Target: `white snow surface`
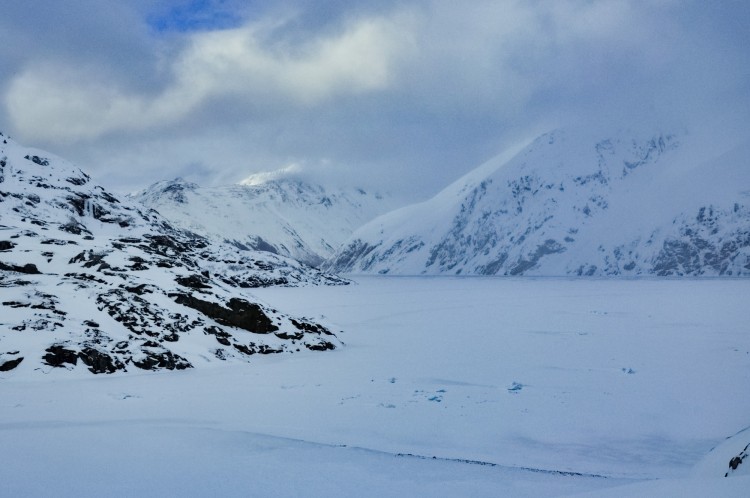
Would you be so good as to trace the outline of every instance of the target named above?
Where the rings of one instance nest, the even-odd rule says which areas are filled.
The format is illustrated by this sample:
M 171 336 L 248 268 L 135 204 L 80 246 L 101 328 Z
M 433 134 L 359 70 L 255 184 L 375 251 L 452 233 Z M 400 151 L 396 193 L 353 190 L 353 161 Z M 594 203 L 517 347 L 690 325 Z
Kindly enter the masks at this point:
M 334 330 L 345 346 L 325 354 L 254 356 L 250 364 L 213 362 L 188 371 L 99 376 L 54 370 L 45 375 L 29 371 L 0 375 L 0 480 L 4 496 L 27 496 L 102 496 L 564 496 L 746 496 L 750 478 L 742 467 L 725 479 L 728 461 L 750 442 L 750 381 L 750 344 L 746 316 L 750 282 L 743 279 L 596 279 L 460 277 L 355 277 L 356 286 L 268 288 L 255 291 L 268 305 L 337 325 Z
M 395 203 L 389 196 L 360 189 L 328 188 L 296 179 L 270 176 L 257 176 L 243 184 L 213 187 L 203 187 L 179 179 L 157 183 L 130 197 L 156 210 L 176 225 L 218 241 L 227 241 L 239 247 L 268 251 L 293 258 L 312 266 L 318 266 L 322 261 L 331 257 L 336 249 L 360 226 L 393 208 Z
M 750 140 L 743 143 L 708 143 L 687 132 L 600 130 L 593 132 L 580 127 L 568 127 L 544 134 L 513 155 L 503 154 L 477 168 L 428 201 L 388 213 L 359 228 L 323 267 L 343 273 L 531 275 L 542 276 L 585 275 L 749 275 L 750 267 Z

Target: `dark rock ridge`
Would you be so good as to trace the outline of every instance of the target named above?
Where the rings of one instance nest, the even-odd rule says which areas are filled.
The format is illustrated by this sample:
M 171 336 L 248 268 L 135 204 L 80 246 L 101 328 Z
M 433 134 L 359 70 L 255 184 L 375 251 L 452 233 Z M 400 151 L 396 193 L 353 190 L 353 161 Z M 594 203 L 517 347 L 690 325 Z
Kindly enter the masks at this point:
M 729 469 L 726 473 L 724 477 L 728 477 L 736 472 L 749 456 L 750 454 L 750 443 L 745 446 L 743 450 L 736 455 L 731 458 L 728 465 Z
M 0 150 L 0 372 L 16 375 L 21 371 L 76 371 L 108 374 L 138 370 L 182 370 L 213 361 L 249 361 L 254 354 L 292 353 L 329 350 L 341 345 L 329 329 L 308 319 L 288 315 L 257 302 L 248 290 L 271 285 L 340 285 L 348 282 L 277 255 L 239 249 L 175 228 L 154 211 L 112 195 L 71 164 L 49 154 L 20 146 L 5 136 Z

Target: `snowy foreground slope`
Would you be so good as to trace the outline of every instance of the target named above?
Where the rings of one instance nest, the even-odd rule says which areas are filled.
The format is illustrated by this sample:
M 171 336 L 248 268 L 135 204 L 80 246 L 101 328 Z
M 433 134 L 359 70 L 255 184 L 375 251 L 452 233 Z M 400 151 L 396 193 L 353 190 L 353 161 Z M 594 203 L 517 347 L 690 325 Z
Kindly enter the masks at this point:
M 241 248 L 267 251 L 296 259 L 311 266 L 316 266 L 333 255 L 335 251 L 358 227 L 393 208 L 390 198 L 357 189 L 331 189 L 288 178 L 266 178 L 259 176 L 246 180 L 245 184 L 217 187 L 202 187 L 179 179 L 156 183 L 144 191 L 134 194 L 132 198 L 156 210 L 177 226 L 202 234 L 216 241 L 225 241 Z
M 48 375 L 0 373 L 0 481 L 7 496 L 67 496 L 482 496 L 537 497 L 569 495 L 650 497 L 746 497 L 750 478 L 747 458 L 733 471 L 728 465 L 750 441 L 750 381 L 750 347 L 746 309 L 749 279 L 614 280 L 604 279 L 427 278 L 362 277 L 356 285 L 257 289 L 258 296 L 271 306 L 299 315 L 324 318 L 344 330 L 339 337 L 347 346 L 322 355 L 255 355 L 249 364 L 211 362 L 204 367 L 177 372 L 145 372 L 133 375 L 77 376 L 55 369 Z
M 120 201 L 68 162 L 38 150 L 23 147 L 6 137 L 0 137 L 0 352 L 0 372 L 48 372 L 53 369 L 101 373 L 138 370 L 185 369 L 210 360 L 247 360 L 254 354 L 332 349 L 339 343 L 328 329 L 303 319 L 294 318 L 256 302 L 246 289 L 271 285 L 328 284 L 346 283 L 288 259 L 254 251 L 244 252 L 171 227 L 160 215 L 135 203 Z
M 588 132 L 571 127 L 542 135 L 513 157 L 500 156 L 473 171 L 430 200 L 382 216 L 358 230 L 324 267 L 342 273 L 526 275 L 662 275 L 750 275 L 750 141 L 729 147 L 700 141 L 691 135 Z

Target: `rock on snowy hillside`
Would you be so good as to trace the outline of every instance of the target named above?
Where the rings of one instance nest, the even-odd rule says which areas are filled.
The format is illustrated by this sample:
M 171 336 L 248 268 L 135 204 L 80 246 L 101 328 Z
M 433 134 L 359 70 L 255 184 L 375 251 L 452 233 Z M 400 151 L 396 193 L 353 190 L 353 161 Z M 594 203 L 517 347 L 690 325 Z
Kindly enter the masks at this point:
M 750 275 L 750 142 L 711 152 L 688 134 L 591 133 L 576 129 L 563 129 L 542 135 L 515 155 L 493 159 L 450 186 L 429 201 L 384 215 L 358 230 L 323 268 L 345 273 L 529 275 L 647 275 L 670 276 L 695 275 Z
M 156 183 L 144 191 L 134 194 L 132 198 L 159 212 L 177 226 L 206 236 L 213 240 L 228 242 L 243 250 L 261 250 L 293 258 L 314 267 L 333 255 L 335 249 L 349 237 L 358 227 L 393 208 L 391 199 L 378 194 L 372 194 L 360 189 L 330 189 L 288 178 L 264 178 L 260 176 L 250 178 L 243 184 L 218 187 L 202 187 L 179 179 Z
M 326 327 L 303 318 L 295 318 L 255 302 L 246 289 L 271 285 L 338 284 L 346 282 L 309 268 L 293 260 L 266 253 L 238 251 L 236 247 L 214 243 L 189 232 L 173 228 L 159 214 L 134 203 L 119 200 L 70 163 L 41 151 L 22 147 L 7 137 L 0 136 L 0 339 L 0 372 L 63 369 L 107 373 L 138 370 L 183 369 L 218 360 L 246 361 L 255 354 L 334 349 L 340 343 Z

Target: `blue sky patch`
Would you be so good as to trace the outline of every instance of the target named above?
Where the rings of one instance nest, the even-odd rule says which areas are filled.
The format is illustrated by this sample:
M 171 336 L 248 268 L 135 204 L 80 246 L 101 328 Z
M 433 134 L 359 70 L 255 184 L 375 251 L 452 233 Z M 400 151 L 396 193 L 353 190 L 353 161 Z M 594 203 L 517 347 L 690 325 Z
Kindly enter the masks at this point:
M 233 28 L 241 24 L 242 18 L 223 0 L 193 0 L 172 7 L 162 12 L 154 14 L 148 17 L 147 21 L 150 27 L 158 32 L 180 32 L 203 31 Z

